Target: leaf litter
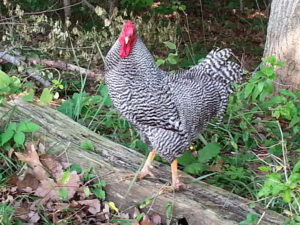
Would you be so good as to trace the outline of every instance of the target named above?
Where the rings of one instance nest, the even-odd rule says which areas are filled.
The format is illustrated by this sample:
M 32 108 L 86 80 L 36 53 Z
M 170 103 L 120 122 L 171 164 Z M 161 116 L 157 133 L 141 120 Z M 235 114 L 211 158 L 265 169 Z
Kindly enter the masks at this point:
M 0 203 L 4 204 L 8 204 L 14 208 L 14 216 L 25 224 L 36 225 L 42 223 L 46 218 L 54 224 L 119 224 L 144 225 L 150 225 L 163 224 L 161 216 L 154 213 L 147 215 L 143 213 L 137 208 L 130 214 L 119 211 L 116 203 L 102 200 L 96 197 L 92 192 L 88 191 L 93 183 L 89 181 L 85 183 L 83 177 L 83 173 L 78 173 L 75 171 L 70 171 L 70 164 L 65 162 L 61 162 L 53 155 L 45 154 L 45 146 L 40 143 L 36 151 L 36 146 L 32 143 L 26 143 L 24 153 L 11 151 L 19 160 L 25 163 L 24 169 L 21 174 L 15 174 L 9 178 L 8 184 L 11 186 L 2 188 L 0 194 Z

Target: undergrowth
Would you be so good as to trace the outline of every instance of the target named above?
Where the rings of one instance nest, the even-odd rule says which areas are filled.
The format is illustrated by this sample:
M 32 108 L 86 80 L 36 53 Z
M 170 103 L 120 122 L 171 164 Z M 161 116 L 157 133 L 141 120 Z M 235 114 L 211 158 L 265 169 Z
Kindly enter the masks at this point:
M 300 149 L 300 143 L 297 137 L 300 127 L 300 100 L 300 92 L 291 92 L 285 89 L 281 89 L 278 95 L 274 93 L 275 67 L 284 65 L 273 57 L 264 59 L 257 72 L 253 73 L 248 81 L 236 86 L 237 92 L 231 96 L 227 115 L 222 124 L 218 127 L 213 124 L 209 125 L 208 129 L 200 136 L 178 161 L 184 171 L 197 177 L 205 174 L 209 175 L 206 182 L 216 185 L 253 200 L 255 204 L 259 202 L 270 208 L 289 216 L 294 220 L 299 220 L 299 202 L 300 194 L 298 188 L 300 182 L 299 163 L 297 159 Z M 114 140 L 143 152 L 147 152 L 147 146 L 139 140 L 139 136 L 128 123 L 118 113 L 113 107 L 108 95 L 106 86 L 101 84 L 96 95 L 89 96 L 85 93 L 79 104 L 82 111 L 76 111 L 76 99 L 78 94 L 74 94 L 72 99 L 66 101 L 57 109 L 74 118 L 71 113 L 77 112 L 78 121 L 82 122 L 97 132 Z M 175 47 L 168 44 L 173 49 Z

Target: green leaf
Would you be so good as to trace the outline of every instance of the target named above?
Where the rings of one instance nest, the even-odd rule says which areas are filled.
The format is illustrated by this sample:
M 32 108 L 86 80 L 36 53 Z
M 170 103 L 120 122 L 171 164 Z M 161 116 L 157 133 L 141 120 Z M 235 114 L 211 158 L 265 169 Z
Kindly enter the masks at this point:
M 139 223 L 140 221 L 145 215 L 145 213 L 140 213 L 140 214 L 136 216 L 135 221 L 136 219 Z
M 72 171 L 76 171 L 77 175 L 78 174 L 82 173 L 82 169 L 80 165 L 78 164 L 72 164 L 69 169 L 70 169 L 71 173 Z
M 41 127 L 38 125 L 34 123 L 27 120 L 25 120 L 21 122 L 20 123 L 17 127 L 17 131 L 26 132 L 33 132 L 39 130 Z
M 69 170 L 65 171 L 64 171 L 61 178 L 61 183 L 65 185 L 66 184 L 70 181 L 70 176 L 71 174 Z
M 248 83 L 245 88 L 244 91 L 244 97 L 246 98 L 251 94 L 253 89 L 255 85 L 254 83 Z
M 13 136 L 15 132 L 12 130 L 6 130 L 3 134 L 2 132 L 1 139 L 1 145 L 5 144 L 7 142 L 11 139 L 12 139 Z
M 289 189 L 288 189 L 282 192 L 282 198 L 284 202 L 289 203 L 291 202 L 292 198 L 292 191 Z
M 91 193 L 89 187 L 84 187 L 83 191 L 87 198 L 88 197 L 89 197 Z
M 92 191 L 95 195 L 97 197 L 102 200 L 105 200 L 106 196 L 105 191 L 100 188 L 96 188 L 92 189 Z
M 238 146 L 236 142 L 232 140 L 231 139 L 230 143 L 235 150 L 239 149 L 238 148 Z
M 164 64 L 165 62 L 166 61 L 162 59 L 158 59 L 156 62 L 156 66 L 158 67 Z
M 269 77 L 274 74 L 274 67 L 263 67 L 262 69 L 261 67 L 261 72 L 262 72 L 266 75 L 268 76 L 266 77 Z
M 256 214 L 252 213 L 248 213 L 246 218 L 247 219 L 239 223 L 239 225 L 253 225 L 257 224 L 258 220 L 259 220 L 259 216 Z
M 300 159 L 294 166 L 292 172 L 295 173 L 300 172 Z
M 259 82 L 255 88 L 254 89 L 252 96 L 252 101 L 255 101 L 256 99 L 262 91 L 264 87 L 264 82 Z
M 192 174 L 197 175 L 201 174 L 202 172 L 208 169 L 208 165 L 205 165 L 201 163 L 193 163 L 188 165 L 184 168 L 184 170 L 187 174 L 188 173 Z
M 211 159 L 219 154 L 221 148 L 220 145 L 214 142 L 206 145 L 203 149 L 199 151 L 198 156 L 198 162 L 202 163 L 206 163 L 207 162 Z
M 289 124 L 288 128 L 289 126 L 289 128 L 293 127 L 298 123 L 300 122 L 300 117 L 298 116 L 294 116 L 290 123 Z
M 184 11 L 186 10 L 186 5 L 180 5 L 178 8 L 179 10 Z
M 40 97 L 40 101 L 44 104 L 47 104 L 51 102 L 53 98 L 53 95 L 48 88 L 44 88 L 42 93 Z
M 284 89 L 280 89 L 279 93 L 280 91 L 280 94 L 288 96 L 294 98 L 296 98 L 296 94 L 288 90 Z
M 85 140 L 81 142 L 80 147 L 82 149 L 93 151 L 94 151 L 94 147 L 91 141 L 89 140 Z
M 264 172 L 267 172 L 271 170 L 271 167 L 269 166 L 262 166 L 258 167 L 258 169 Z
M 178 163 L 182 165 L 186 165 L 191 164 L 196 162 L 197 160 L 190 151 L 186 151 L 182 156 L 178 158 Z
M 15 143 L 20 144 L 18 145 L 23 145 L 25 141 L 25 134 L 22 132 L 19 131 L 15 133 L 14 138 Z
M 65 187 L 59 189 L 59 197 L 64 200 L 68 199 L 68 192 L 67 188 L 63 188 Z
M 11 81 L 9 76 L 4 72 L 1 70 L 0 71 L 0 89 L 7 87 L 8 87 Z
M 34 91 L 33 89 L 30 89 L 28 93 L 29 94 L 25 96 L 24 95 L 22 99 L 27 102 L 32 102 L 34 97 L 35 92 Z
M 174 50 L 176 49 L 176 45 L 174 43 L 167 41 L 165 42 L 163 42 L 169 49 Z
M 170 53 L 167 58 L 167 60 L 169 63 L 174 65 L 178 63 L 179 59 L 177 54 L 171 53 Z
M 106 186 L 106 181 L 102 180 L 98 180 L 100 181 L 95 182 L 94 186 L 96 187 L 100 187 L 98 188 L 102 187 L 101 188 Z
M 146 207 L 151 203 L 152 203 L 152 200 L 154 199 L 147 199 L 143 201 L 139 206 L 140 209 L 142 209 Z
M 10 122 L 8 125 L 7 129 L 5 130 L 9 130 L 16 131 L 17 129 L 17 123 L 13 122 Z
M 276 57 L 274 56 L 270 56 L 262 59 L 263 62 L 267 62 L 273 65 L 276 63 Z
M 89 173 L 86 174 L 85 172 L 83 175 L 84 180 L 89 180 L 95 178 L 97 175 Z
M 285 103 L 288 100 L 285 97 L 281 96 L 275 96 L 273 97 L 269 100 L 264 102 L 261 106 L 266 108 L 267 107 L 277 104 Z

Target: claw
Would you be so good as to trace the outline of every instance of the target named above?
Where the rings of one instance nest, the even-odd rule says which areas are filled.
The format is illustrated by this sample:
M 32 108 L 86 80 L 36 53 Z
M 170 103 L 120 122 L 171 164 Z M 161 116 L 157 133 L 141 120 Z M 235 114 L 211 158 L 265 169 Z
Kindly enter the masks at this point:
M 151 170 L 153 167 L 152 165 L 148 164 L 147 165 L 145 164 L 139 175 L 139 178 L 142 179 L 143 179 L 148 176 L 153 177 L 155 177 L 153 173 L 152 174 Z
M 169 187 L 173 188 L 173 192 L 174 190 L 178 191 L 182 190 L 186 188 L 186 185 L 179 180 L 178 171 L 178 165 L 177 160 L 175 160 L 171 163 L 172 179 L 172 185 Z
M 156 154 L 156 152 L 155 151 L 151 151 L 149 154 L 147 159 L 139 175 L 139 178 L 142 179 L 143 179 L 148 176 L 155 177 L 153 173 L 152 174 L 151 169 L 154 167 L 151 164 L 153 161 Z

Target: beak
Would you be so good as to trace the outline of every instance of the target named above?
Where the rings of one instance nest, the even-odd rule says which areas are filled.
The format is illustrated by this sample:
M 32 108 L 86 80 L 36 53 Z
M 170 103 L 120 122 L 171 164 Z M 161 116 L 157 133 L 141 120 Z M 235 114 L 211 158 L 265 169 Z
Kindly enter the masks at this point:
M 125 44 L 128 44 L 129 40 L 129 37 L 125 37 Z

